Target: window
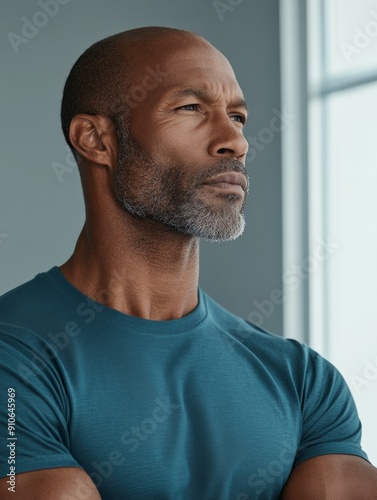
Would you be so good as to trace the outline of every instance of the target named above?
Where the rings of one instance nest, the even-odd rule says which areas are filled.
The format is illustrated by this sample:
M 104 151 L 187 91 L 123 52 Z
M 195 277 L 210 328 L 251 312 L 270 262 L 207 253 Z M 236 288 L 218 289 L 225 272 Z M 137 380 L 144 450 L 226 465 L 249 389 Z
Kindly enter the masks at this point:
M 363 425 L 363 445 L 372 463 L 377 464 L 377 429 L 375 425 L 375 411 L 377 400 L 377 95 L 377 1 L 372 0 L 281 0 L 282 55 L 282 101 L 297 117 L 295 125 L 286 129 L 283 139 L 284 255 L 284 270 L 298 265 L 302 270 L 300 286 L 293 287 L 290 280 L 285 282 L 286 293 L 285 334 L 308 343 L 333 363 L 343 374 L 354 396 Z

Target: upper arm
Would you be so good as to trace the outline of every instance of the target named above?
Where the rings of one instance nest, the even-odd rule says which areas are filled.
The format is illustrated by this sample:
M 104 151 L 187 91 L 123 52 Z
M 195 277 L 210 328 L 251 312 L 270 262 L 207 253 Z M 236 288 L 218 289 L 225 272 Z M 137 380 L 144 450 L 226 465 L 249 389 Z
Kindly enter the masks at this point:
M 18 331 L 11 335 L 0 330 L 0 434 L 10 446 L 0 451 L 0 455 L 5 457 L 0 462 L 0 477 L 5 477 L 13 471 L 18 474 L 51 469 L 80 468 L 80 464 L 72 455 L 70 449 L 70 400 L 65 383 L 58 369 L 58 362 L 53 358 L 48 357 L 48 346 L 39 341 L 33 333 L 17 327 Z
M 342 375 L 332 364 L 313 351 L 309 349 L 304 376 L 300 402 L 301 406 L 301 434 L 294 467 L 309 459 L 335 454 L 339 455 L 358 456 L 367 460 L 367 456 L 361 447 L 361 424 L 353 397 Z
M 288 480 L 281 496 L 281 500 L 300 500 L 304 498 L 307 500 L 331 500 L 335 499 L 350 500 L 370 500 L 377 497 L 377 469 L 372 465 L 361 457 L 350 455 L 337 455 L 333 454 L 320 456 L 304 461 L 294 468 Z
M 11 485 L 8 478 L 0 478 L 0 498 L 6 500 L 14 499 L 25 500 L 100 500 L 100 496 L 94 484 L 88 475 L 82 469 L 78 468 L 67 467 L 41 470 L 19 474 L 15 476 L 15 485 L 13 491 L 8 489 Z
M 59 364 L 47 343 L 30 331 L 22 328 L 6 325 L 6 331 L 0 330 L 0 403 L 0 434 L 8 439 L 10 444 L 14 438 L 13 449 L 8 448 L 8 459 L 0 460 L 0 499 L 41 500 L 100 500 L 100 496 L 93 482 L 70 452 L 69 422 L 70 414 L 70 401 L 65 382 L 59 369 Z

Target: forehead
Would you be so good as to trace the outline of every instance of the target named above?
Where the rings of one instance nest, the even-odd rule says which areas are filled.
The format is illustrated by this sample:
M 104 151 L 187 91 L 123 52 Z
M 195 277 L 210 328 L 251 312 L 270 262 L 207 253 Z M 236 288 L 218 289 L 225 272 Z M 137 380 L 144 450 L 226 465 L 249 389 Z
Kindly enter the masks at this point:
M 155 93 L 164 101 L 172 103 L 187 99 L 200 100 L 208 102 L 215 102 L 221 100 L 229 101 L 232 105 L 242 107 L 247 109 L 247 105 L 245 101 L 241 90 L 236 80 L 223 73 L 216 73 L 207 68 L 195 68 L 195 70 L 183 72 L 168 83 Z
M 234 97 L 242 98 L 242 92 L 230 63 L 225 56 L 207 42 L 201 39 L 190 39 L 183 44 L 182 39 L 176 40 L 163 39 L 139 51 L 134 74 L 135 80 L 143 85 L 148 81 L 148 87 L 155 87 L 149 93 L 151 97 L 168 96 L 186 88 L 197 88 L 207 92 L 207 96 L 225 94 L 230 94 Z M 151 82 L 154 76 L 156 82 Z

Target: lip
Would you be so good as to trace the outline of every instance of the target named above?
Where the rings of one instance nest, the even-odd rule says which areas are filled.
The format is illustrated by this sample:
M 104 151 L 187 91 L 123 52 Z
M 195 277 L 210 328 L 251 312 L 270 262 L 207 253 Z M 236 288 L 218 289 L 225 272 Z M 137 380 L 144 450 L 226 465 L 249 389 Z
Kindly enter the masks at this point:
M 224 185 L 236 185 L 241 186 L 245 193 L 247 189 L 247 181 L 246 177 L 242 174 L 238 172 L 229 172 L 227 173 L 220 174 L 214 177 L 208 179 L 202 184 L 209 185 L 215 185 L 219 184 Z M 222 185 L 218 187 L 223 187 Z

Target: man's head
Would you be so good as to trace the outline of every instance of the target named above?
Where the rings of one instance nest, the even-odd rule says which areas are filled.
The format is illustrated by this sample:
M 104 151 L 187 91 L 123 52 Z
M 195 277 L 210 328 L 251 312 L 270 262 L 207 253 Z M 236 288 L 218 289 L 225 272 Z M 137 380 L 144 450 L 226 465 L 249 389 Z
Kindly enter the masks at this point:
M 165 229 L 214 241 L 233 239 L 243 232 L 244 224 L 243 214 L 248 188 L 247 174 L 244 165 L 248 145 L 242 131 L 246 118 L 246 105 L 230 64 L 220 52 L 196 34 L 169 28 L 150 27 L 132 30 L 112 36 L 93 45 L 75 63 L 65 85 L 61 112 L 63 133 L 79 160 L 86 196 L 93 185 L 94 167 L 102 166 L 108 173 L 107 185 L 120 208 L 138 220 L 152 221 L 163 224 Z

